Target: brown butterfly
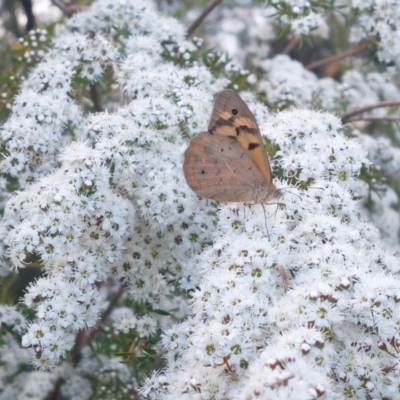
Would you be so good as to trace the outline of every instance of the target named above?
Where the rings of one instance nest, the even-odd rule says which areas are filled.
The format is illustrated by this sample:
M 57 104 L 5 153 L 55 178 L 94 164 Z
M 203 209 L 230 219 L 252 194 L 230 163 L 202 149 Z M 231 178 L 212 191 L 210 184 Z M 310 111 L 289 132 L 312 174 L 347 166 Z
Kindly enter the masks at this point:
M 222 202 L 266 203 L 273 198 L 279 198 L 281 194 L 273 182 L 273 176 L 260 132 L 254 116 L 245 103 L 234 91 L 226 89 L 220 92 L 216 97 L 207 132 L 202 132 L 192 139 L 184 154 L 184 161 L 183 168 L 186 181 L 193 191 L 202 197 Z

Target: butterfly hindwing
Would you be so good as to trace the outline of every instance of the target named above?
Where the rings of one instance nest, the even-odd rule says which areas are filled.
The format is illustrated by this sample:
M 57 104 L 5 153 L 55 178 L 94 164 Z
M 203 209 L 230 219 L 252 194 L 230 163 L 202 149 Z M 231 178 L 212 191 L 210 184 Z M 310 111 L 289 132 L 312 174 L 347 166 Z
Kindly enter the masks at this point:
M 202 132 L 193 139 L 185 152 L 184 169 L 185 177 L 189 185 L 196 193 L 202 197 L 213 199 L 219 201 L 242 202 L 250 202 L 254 201 L 254 190 L 265 183 L 265 179 L 247 153 L 239 143 L 237 139 L 217 134 L 215 135 L 208 132 Z
M 192 139 L 185 152 L 183 168 L 186 180 L 192 190 L 200 196 L 218 201 L 225 202 L 268 203 L 271 199 L 280 197 L 280 192 L 274 184 L 269 163 L 260 132 L 255 119 L 248 107 L 236 93 L 230 90 L 223 90 L 216 97 L 207 132 L 202 132 Z
M 239 143 L 253 161 L 263 176 L 269 186 L 272 182 L 273 178 L 270 166 L 263 142 L 261 134 L 253 114 L 243 100 L 232 90 L 227 89 L 220 92 L 216 97 L 208 129 L 211 134 L 217 134 L 230 137 L 235 137 Z

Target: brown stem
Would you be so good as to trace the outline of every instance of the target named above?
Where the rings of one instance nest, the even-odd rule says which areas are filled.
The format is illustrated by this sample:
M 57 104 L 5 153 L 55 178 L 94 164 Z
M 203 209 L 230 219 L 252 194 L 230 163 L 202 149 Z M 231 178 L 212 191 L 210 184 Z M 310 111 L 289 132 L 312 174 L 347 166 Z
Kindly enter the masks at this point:
M 400 117 L 390 116 L 381 117 L 367 116 L 364 117 L 362 116 L 359 117 L 351 118 L 347 120 L 347 123 L 357 122 L 359 121 L 372 122 L 387 121 L 396 122 L 400 121 Z
M 79 363 L 81 355 L 81 351 L 95 336 L 106 320 L 109 316 L 123 294 L 125 289 L 125 284 L 121 284 L 119 288 L 112 298 L 107 308 L 103 313 L 99 321 L 96 326 L 91 328 L 87 330 L 81 331 L 77 334 L 75 341 L 75 351 L 73 352 L 72 359 L 73 365 L 75 366 Z
M 382 102 L 366 106 L 350 111 L 341 115 L 340 117 L 342 121 L 342 124 L 345 124 L 351 120 L 353 116 L 378 108 L 386 107 L 399 106 L 400 106 L 400 100 L 390 100 L 388 101 L 382 101 Z
M 289 380 L 294 378 L 294 376 L 295 375 L 291 374 L 290 375 L 284 378 L 279 378 L 275 380 L 275 382 L 267 386 L 270 388 L 273 390 L 274 390 L 280 387 L 281 386 L 286 386 L 289 381 Z
M 62 1 L 56 0 L 51 0 L 51 3 L 60 9 L 65 15 L 69 16 L 69 13 L 68 6 L 64 5 Z
M 284 48 L 281 53 L 282 54 L 289 54 L 298 43 L 300 39 L 300 37 L 298 36 L 294 36 Z
M 207 5 L 202 12 L 194 22 L 188 27 L 187 32 L 187 36 L 191 36 L 194 32 L 203 22 L 207 16 L 207 15 L 211 13 L 213 9 L 219 5 L 223 1 L 221 0 L 211 0 Z
M 62 1 L 58 0 L 51 0 L 51 3 L 60 9 L 66 17 L 70 17 L 74 14 L 86 8 L 84 5 L 77 4 L 73 4 L 69 6 L 65 5 Z
M 57 400 L 60 398 L 61 394 L 61 387 L 64 383 L 65 381 L 63 377 L 59 377 L 61 378 L 58 378 L 54 386 L 54 388 L 52 392 L 45 398 L 48 400 Z
M 72 362 L 75 368 L 80 360 L 82 348 L 88 344 L 93 338 L 97 333 L 102 325 L 111 313 L 114 308 L 118 302 L 124 292 L 126 286 L 125 284 L 121 284 L 118 290 L 113 296 L 110 301 L 109 305 L 102 315 L 99 321 L 95 327 L 88 330 L 79 332 L 76 337 L 75 342 L 75 350 L 72 355 Z M 64 377 L 60 376 L 55 383 L 54 388 L 47 398 L 49 400 L 59 400 L 61 395 L 61 388 L 65 381 Z M 135 397 L 133 398 L 138 398 L 134 392 Z
M 119 84 L 119 103 L 120 107 L 123 107 L 125 104 L 125 98 L 122 86 L 123 85 Z M 113 62 L 112 64 L 114 76 L 116 81 L 118 81 L 119 76 L 120 72 L 119 66 L 117 62 Z
M 337 61 L 345 57 L 353 55 L 356 55 L 362 52 L 365 48 L 364 46 L 360 45 L 342 52 L 325 58 L 311 63 L 305 66 L 306 69 L 311 70 L 315 69 L 322 66 L 330 63 L 334 61 Z
M 99 95 L 97 87 L 95 84 L 91 84 L 89 89 L 90 95 L 94 108 L 96 112 L 100 112 L 103 111 L 99 101 Z
M 33 12 L 33 7 L 32 0 L 21 0 L 21 3 L 24 9 L 27 18 L 27 22 L 26 29 L 27 32 L 35 28 L 36 24 L 35 16 Z

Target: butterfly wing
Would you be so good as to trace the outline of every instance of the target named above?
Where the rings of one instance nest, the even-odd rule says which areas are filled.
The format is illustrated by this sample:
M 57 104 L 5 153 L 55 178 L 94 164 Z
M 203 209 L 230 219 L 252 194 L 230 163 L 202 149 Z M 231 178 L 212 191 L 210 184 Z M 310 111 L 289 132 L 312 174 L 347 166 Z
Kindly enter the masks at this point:
M 273 177 L 268 159 L 260 132 L 254 116 L 245 103 L 234 91 L 227 89 L 220 92 L 216 97 L 208 129 L 210 133 L 231 137 L 235 137 L 247 154 L 258 168 L 268 185 L 272 184 Z
M 255 195 L 259 188 L 267 186 L 263 176 L 247 153 L 235 138 L 207 132 L 202 132 L 192 139 L 184 155 L 184 163 L 183 168 L 185 177 L 188 184 L 199 196 L 219 201 L 236 202 L 255 202 Z

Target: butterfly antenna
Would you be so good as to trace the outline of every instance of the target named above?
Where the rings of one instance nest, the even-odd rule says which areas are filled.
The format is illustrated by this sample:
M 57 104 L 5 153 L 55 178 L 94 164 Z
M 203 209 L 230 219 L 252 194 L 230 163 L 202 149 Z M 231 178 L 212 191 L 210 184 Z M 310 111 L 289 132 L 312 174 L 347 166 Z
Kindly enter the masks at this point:
M 286 188 L 280 188 L 279 190 L 278 188 L 279 194 L 282 190 L 283 191 L 287 192 L 295 196 L 299 197 L 299 198 L 302 202 L 302 197 L 299 195 L 290 191 Z M 317 189 L 324 190 L 326 189 L 319 187 L 309 186 L 305 189 Z
M 290 191 L 285 188 L 282 188 L 278 190 L 283 191 L 284 191 L 291 194 L 296 196 L 299 197 L 300 200 L 302 201 L 302 200 L 301 196 Z

